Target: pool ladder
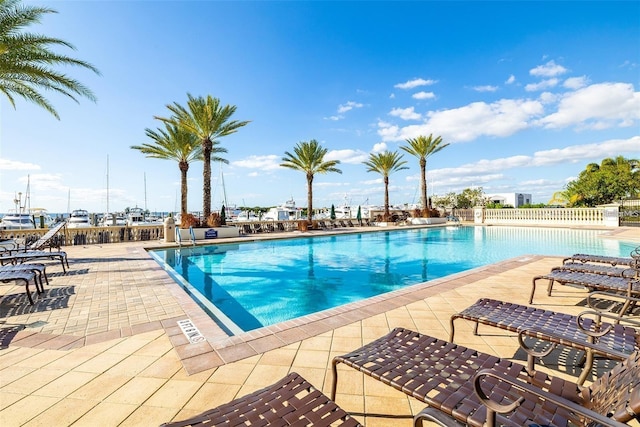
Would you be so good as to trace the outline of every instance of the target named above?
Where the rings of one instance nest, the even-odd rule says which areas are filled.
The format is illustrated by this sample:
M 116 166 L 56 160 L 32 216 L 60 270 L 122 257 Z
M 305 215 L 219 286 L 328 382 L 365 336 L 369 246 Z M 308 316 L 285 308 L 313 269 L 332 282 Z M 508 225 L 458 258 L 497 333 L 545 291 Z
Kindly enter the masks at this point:
M 179 226 L 178 228 L 177 226 L 175 229 L 175 240 L 181 248 L 182 244 L 182 239 Z M 189 227 L 189 232 L 191 240 L 191 244 L 195 246 L 195 240 L 196 242 L 195 233 L 193 227 Z

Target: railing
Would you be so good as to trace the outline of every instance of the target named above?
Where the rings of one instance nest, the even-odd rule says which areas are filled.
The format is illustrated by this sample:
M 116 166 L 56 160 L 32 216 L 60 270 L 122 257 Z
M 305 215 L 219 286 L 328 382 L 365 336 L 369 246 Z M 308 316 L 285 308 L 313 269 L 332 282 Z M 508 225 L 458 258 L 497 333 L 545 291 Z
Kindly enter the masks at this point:
M 124 226 L 96 227 L 71 228 L 67 227 L 60 231 L 55 237 L 61 246 L 102 244 L 109 243 L 115 243 L 129 241 L 145 241 L 162 239 L 164 236 L 164 224 L 148 225 L 128 227 Z M 47 232 L 47 229 L 32 229 L 30 230 L 5 230 L 0 233 L 0 238 L 5 239 L 15 239 L 36 240 Z
M 600 208 L 544 208 L 540 209 L 486 209 L 484 212 L 484 223 L 489 224 L 539 224 L 562 225 L 604 225 L 604 209 Z

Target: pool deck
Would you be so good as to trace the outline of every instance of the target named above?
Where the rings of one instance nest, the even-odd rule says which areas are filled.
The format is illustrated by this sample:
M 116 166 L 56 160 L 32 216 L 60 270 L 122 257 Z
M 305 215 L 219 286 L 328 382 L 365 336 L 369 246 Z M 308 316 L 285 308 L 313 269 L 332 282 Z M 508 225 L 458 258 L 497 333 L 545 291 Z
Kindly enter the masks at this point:
M 35 305 L 29 306 L 23 286 L 4 284 L 0 287 L 0 423 L 3 427 L 27 425 L 120 426 L 157 425 L 167 421 L 183 419 L 266 386 L 295 370 L 328 395 L 331 385 L 331 359 L 382 336 L 395 327 L 405 327 L 443 339 L 449 339 L 449 316 L 474 303 L 481 296 L 526 304 L 531 288 L 531 278 L 561 264 L 561 258 L 548 256 L 523 256 L 417 285 L 357 303 L 231 337 L 202 310 L 144 249 L 159 246 L 160 242 L 131 242 L 115 244 L 65 247 L 71 268 L 65 275 L 58 263 L 48 263 L 47 270 L 50 282 L 41 296 L 34 293 Z M 343 368 L 336 402 L 367 426 L 411 426 L 411 416 L 425 405 L 350 369 Z M 456 342 L 481 351 L 525 362 L 515 335 L 486 327 L 477 336 L 461 320 L 456 329 Z M 551 297 L 539 288 L 533 305 L 574 314 L 584 310 L 585 290 L 557 284 Z M 640 243 L 639 228 L 609 229 L 608 238 Z M 577 379 L 579 373 L 571 366 L 554 366 L 553 360 L 546 360 L 541 369 Z M 178 324 L 182 320 L 190 320 L 195 332 L 191 343 Z M 383 414 L 406 415 L 403 419 Z M 250 239 L 274 237 L 266 235 Z

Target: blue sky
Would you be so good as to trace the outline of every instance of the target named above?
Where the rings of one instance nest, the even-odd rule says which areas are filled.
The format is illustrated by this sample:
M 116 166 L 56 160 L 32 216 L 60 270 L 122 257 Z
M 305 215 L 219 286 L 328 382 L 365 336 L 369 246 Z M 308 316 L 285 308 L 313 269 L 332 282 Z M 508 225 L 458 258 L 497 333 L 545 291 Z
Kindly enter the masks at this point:
M 340 159 L 342 173 L 315 176 L 314 205 L 382 203 L 384 189 L 379 174 L 367 173 L 363 163 L 371 152 L 397 149 L 405 140 L 422 134 L 440 135 L 451 145 L 427 160 L 429 195 L 482 186 L 486 193 L 531 192 L 534 202 L 545 202 L 588 164 L 610 156 L 640 157 L 640 2 L 578 2 L 342 2 L 90 1 L 35 1 L 28 4 L 49 6 L 58 11 L 30 30 L 70 41 L 78 50 L 61 52 L 90 62 L 102 71 L 100 77 L 80 68 L 64 70 L 96 92 L 97 104 L 82 98 L 79 103 L 47 93 L 62 118 L 58 121 L 45 111 L 19 98 L 15 109 L 0 97 L 0 213 L 13 208 L 15 193 L 25 191 L 29 175 L 31 204 L 57 213 L 80 208 L 102 213 L 107 207 L 107 157 L 110 211 L 145 205 L 149 210 L 171 211 L 179 209 L 179 171 L 176 162 L 150 159 L 129 147 L 147 142 L 144 130 L 162 126 L 153 116 L 167 116 L 166 104 L 186 104 L 187 93 L 197 96 L 211 95 L 238 107 L 233 119 L 252 121 L 235 134 L 222 139 L 230 164 L 222 167 L 228 204 L 273 206 L 293 197 L 300 207 L 306 204 L 305 174 L 278 167 L 285 151 L 291 151 L 298 141 L 318 140 L 329 150 L 328 159 Z M 410 169 L 390 175 L 391 203 L 419 203 L 419 170 L 416 158 L 404 155 Z M 189 172 L 189 210 L 202 210 L 202 163 L 192 163 Z M 223 195 L 218 164 L 212 166 L 213 209 L 219 208 Z

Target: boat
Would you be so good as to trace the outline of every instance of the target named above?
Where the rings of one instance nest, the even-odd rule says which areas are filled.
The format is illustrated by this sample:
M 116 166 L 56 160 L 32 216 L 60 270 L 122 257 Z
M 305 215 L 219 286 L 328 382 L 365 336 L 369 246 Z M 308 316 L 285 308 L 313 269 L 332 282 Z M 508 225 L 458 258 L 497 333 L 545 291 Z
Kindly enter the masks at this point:
M 122 214 L 118 213 L 111 213 L 103 216 L 100 220 L 99 225 L 102 226 L 127 226 L 127 221 L 126 217 Z
M 259 221 L 260 219 L 256 214 L 250 211 L 241 211 L 232 221 L 236 222 Z
M 131 208 L 127 214 L 127 218 L 126 223 L 127 226 L 132 226 L 149 225 L 145 218 L 145 213 L 143 209 L 138 207 L 134 207 L 136 208 Z
M 73 210 L 69 217 L 67 221 L 69 228 L 82 228 L 91 227 L 91 225 L 88 211 L 81 209 L 76 209 L 78 210 Z
M 46 209 L 42 208 L 30 208 L 29 211 L 34 221 L 37 228 L 52 228 L 56 224 L 56 220 L 48 213 Z
M 291 220 L 296 220 L 301 218 L 300 211 L 296 207 L 294 199 L 289 199 L 282 205 L 270 208 L 268 212 L 263 215 L 262 220 L 284 221 Z
M 0 222 L 0 229 L 7 230 L 34 229 L 36 228 L 33 218 L 30 214 L 22 212 L 10 212 L 3 216 Z

